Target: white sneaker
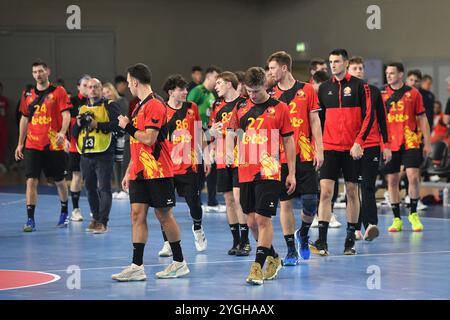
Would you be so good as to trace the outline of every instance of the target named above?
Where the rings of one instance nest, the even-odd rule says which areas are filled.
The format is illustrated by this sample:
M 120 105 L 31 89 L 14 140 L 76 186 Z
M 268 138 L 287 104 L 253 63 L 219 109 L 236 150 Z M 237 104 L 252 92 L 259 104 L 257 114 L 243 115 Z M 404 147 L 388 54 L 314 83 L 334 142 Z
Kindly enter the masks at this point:
M 356 240 L 358 241 L 363 239 L 363 238 L 362 234 L 360 230 L 356 230 L 355 233 L 355 240 Z
M 369 224 L 369 225 L 366 230 L 364 237 L 364 240 L 368 241 L 372 241 L 373 240 L 379 236 L 379 230 L 377 226 L 375 225 Z
M 336 217 L 334 213 L 333 214 L 332 212 L 330 221 L 329 226 L 331 228 L 339 228 L 341 227 L 341 223 L 336 219 Z
M 112 199 L 117 199 L 117 194 L 118 196 L 119 192 L 113 192 L 112 195 Z
M 146 280 L 146 276 L 144 268 L 144 265 L 139 266 L 132 263 L 131 265 L 127 267 L 119 273 L 117 274 L 113 274 L 111 279 L 122 282 L 129 281 L 144 281 Z
M 124 191 L 120 191 L 116 196 L 117 201 L 118 200 L 122 200 L 129 199 L 129 197 L 128 193 Z
M 164 279 L 175 278 L 177 278 L 188 274 L 190 271 L 185 260 L 181 261 L 183 262 L 178 262 L 174 261 L 169 265 L 167 266 L 165 270 L 156 273 L 156 277 Z
M 439 175 L 432 175 L 434 176 L 430 176 L 430 181 L 432 182 L 436 182 L 440 181 L 440 179 Z
M 73 221 L 74 221 L 78 222 L 83 221 L 83 217 L 79 208 L 77 208 L 73 210 L 71 214 L 70 220 Z
M 202 206 L 204 211 L 207 212 L 226 212 L 226 206 L 220 204 L 216 206 Z
M 317 213 L 314 217 L 313 221 L 311 225 L 311 228 L 318 228 L 318 224 L 319 222 Z
M 163 257 L 168 257 L 172 256 L 172 251 L 170 245 L 168 241 L 165 241 L 161 250 L 159 251 L 158 256 Z
M 205 251 L 207 248 L 207 240 L 204 233 L 203 228 L 202 228 L 198 230 L 194 230 L 194 226 L 192 226 L 192 230 L 194 235 L 195 243 L 196 250 L 200 252 Z

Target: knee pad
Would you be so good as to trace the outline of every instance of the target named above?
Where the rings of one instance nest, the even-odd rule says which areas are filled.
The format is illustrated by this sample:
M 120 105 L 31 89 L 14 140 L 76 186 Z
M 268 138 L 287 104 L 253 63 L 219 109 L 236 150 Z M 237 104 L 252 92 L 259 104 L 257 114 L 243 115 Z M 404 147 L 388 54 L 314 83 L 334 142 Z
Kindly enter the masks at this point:
M 315 215 L 317 211 L 318 198 L 316 194 L 309 194 L 305 195 L 302 195 L 301 197 L 303 209 L 303 213 L 307 216 L 311 216 L 311 217 Z

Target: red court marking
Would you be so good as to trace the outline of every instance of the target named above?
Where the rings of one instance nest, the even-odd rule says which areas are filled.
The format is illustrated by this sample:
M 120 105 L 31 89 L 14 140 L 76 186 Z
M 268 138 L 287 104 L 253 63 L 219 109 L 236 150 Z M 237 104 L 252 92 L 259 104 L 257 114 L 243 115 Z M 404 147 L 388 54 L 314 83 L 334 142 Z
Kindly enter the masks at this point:
M 41 272 L 32 271 L 12 270 L 0 270 L 0 290 L 6 290 L 22 288 L 30 287 L 35 286 L 42 285 L 54 282 L 59 280 L 60 276 L 53 274 Z

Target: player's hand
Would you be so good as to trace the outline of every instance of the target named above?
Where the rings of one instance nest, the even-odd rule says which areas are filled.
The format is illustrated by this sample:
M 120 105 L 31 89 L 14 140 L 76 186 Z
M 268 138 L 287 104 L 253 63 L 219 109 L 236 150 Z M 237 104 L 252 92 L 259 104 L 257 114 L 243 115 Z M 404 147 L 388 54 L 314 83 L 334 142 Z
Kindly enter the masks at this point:
M 289 174 L 286 179 L 286 183 L 285 185 L 287 189 L 287 194 L 289 195 L 293 193 L 295 191 L 296 187 L 296 180 L 295 175 Z
M 205 176 L 208 176 L 210 174 L 211 170 L 211 164 L 206 164 L 205 162 L 204 167 Z
M 359 144 L 355 142 L 350 151 L 350 154 L 354 160 L 360 160 L 363 155 L 363 150 Z
M 59 146 L 63 144 L 65 140 L 65 134 L 61 132 L 58 132 L 56 136 L 56 144 Z
M 125 175 L 122 181 L 122 190 L 126 191 L 127 193 L 129 190 L 129 174 L 125 174 Z
M 18 161 L 22 160 L 24 158 L 23 151 L 23 145 L 21 145 L 19 144 L 16 149 L 15 152 L 15 160 Z
M 216 137 L 220 136 L 222 131 L 223 125 L 223 123 L 221 122 L 215 122 L 210 129 L 210 134 L 215 137 Z
M 92 120 L 89 124 L 89 128 L 92 129 L 96 129 L 97 127 L 98 122 L 96 120 Z
M 315 167 L 317 172 L 320 169 L 324 161 L 324 154 L 322 149 L 321 151 L 317 151 L 314 157 L 313 164 Z
M 431 144 L 429 143 L 425 143 L 423 149 L 423 154 L 424 158 L 426 158 L 430 155 L 431 151 Z
M 388 148 L 387 148 L 383 150 L 383 158 L 386 164 L 387 163 L 392 159 L 392 151 Z
M 120 115 L 118 116 L 119 124 L 117 125 L 123 129 L 125 129 L 126 125 L 131 122 L 127 116 Z

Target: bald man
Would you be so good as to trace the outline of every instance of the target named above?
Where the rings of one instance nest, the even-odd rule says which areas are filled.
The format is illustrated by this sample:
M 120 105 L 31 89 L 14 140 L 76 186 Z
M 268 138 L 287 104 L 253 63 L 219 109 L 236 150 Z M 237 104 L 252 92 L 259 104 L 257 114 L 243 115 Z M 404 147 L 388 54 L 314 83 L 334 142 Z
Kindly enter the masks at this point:
M 86 231 L 92 233 L 99 234 L 106 233 L 112 201 L 112 195 L 111 186 L 113 167 L 113 160 L 115 144 L 113 132 L 118 131 L 118 117 L 120 113 L 120 106 L 113 101 L 109 101 L 102 96 L 102 84 L 97 78 L 91 78 L 87 84 L 87 92 L 88 100 L 86 105 L 81 106 L 77 117 L 77 121 L 72 130 L 72 134 L 76 137 L 77 143 L 77 149 L 81 156 L 81 160 L 80 165 L 83 179 L 86 187 L 90 209 L 92 213 L 93 218 Z

